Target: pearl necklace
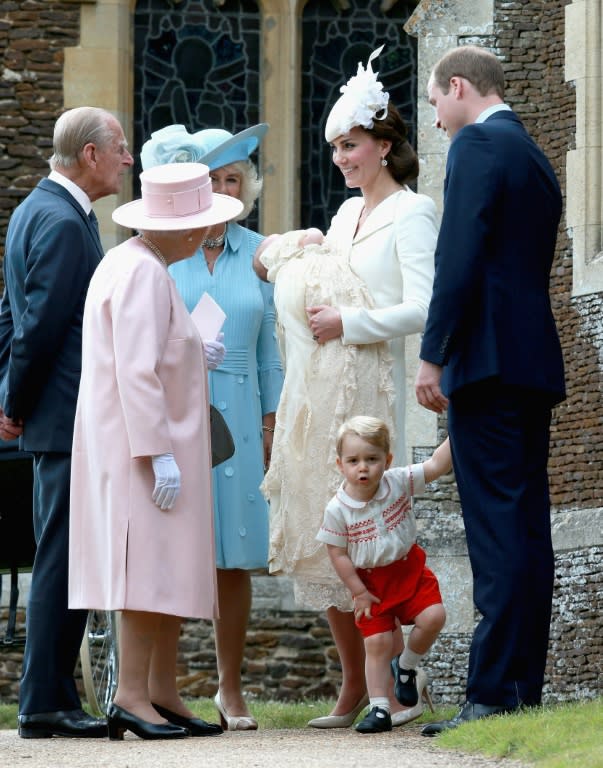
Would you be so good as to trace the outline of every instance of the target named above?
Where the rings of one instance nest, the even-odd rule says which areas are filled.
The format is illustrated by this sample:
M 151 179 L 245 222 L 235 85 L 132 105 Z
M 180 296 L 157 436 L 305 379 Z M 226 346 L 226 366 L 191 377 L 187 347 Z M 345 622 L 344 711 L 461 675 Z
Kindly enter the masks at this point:
M 166 260 L 164 256 L 158 247 L 151 241 L 147 237 L 140 233 L 139 232 L 138 237 L 167 269 L 168 265 Z
M 214 249 L 220 247 L 224 244 L 226 229 L 225 229 L 222 234 L 214 238 L 206 238 L 202 240 L 201 245 L 203 248 Z

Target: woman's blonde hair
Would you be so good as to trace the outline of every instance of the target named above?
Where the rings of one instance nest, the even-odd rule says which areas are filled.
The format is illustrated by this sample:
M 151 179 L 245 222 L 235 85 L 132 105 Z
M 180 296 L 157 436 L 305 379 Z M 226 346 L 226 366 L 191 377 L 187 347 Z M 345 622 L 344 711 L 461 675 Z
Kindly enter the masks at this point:
M 390 454 L 390 443 L 391 441 L 389 428 L 383 421 L 374 417 L 360 415 L 350 418 L 342 424 L 338 431 L 336 445 L 337 455 L 341 458 L 342 453 L 343 441 L 347 435 L 356 435 L 370 444 L 383 450 L 385 454 Z
M 245 219 L 252 211 L 255 203 L 261 193 L 263 182 L 262 178 L 258 174 L 255 164 L 250 160 L 244 160 L 231 163 L 226 167 L 235 169 L 241 176 L 240 200 L 243 204 L 243 211 L 233 220 L 237 221 Z

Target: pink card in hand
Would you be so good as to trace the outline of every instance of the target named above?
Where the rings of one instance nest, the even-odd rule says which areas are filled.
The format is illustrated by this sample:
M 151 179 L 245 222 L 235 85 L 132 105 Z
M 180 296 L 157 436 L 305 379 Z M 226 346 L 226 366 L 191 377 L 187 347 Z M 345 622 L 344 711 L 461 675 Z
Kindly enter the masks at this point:
M 205 292 L 191 313 L 191 317 L 202 339 L 211 340 L 216 340 L 226 318 L 225 314 L 221 307 L 217 304 L 209 294 Z

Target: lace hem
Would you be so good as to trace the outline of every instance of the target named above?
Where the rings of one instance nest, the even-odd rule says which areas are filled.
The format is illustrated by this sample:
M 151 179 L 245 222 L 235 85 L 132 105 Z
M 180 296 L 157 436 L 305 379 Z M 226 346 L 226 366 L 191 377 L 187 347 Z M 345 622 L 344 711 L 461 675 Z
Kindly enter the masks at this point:
M 295 602 L 299 608 L 308 610 L 325 611 L 330 607 L 334 607 L 341 611 L 348 612 L 353 609 L 353 602 L 350 594 L 346 587 L 341 583 L 329 582 L 319 582 L 298 577 L 294 577 L 293 581 Z

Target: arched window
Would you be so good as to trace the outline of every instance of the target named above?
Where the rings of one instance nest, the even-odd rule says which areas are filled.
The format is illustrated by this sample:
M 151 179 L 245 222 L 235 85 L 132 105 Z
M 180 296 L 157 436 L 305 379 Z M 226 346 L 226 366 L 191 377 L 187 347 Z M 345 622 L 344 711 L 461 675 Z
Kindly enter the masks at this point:
M 260 121 L 270 122 L 271 130 L 255 158 L 265 179 L 261 211 L 248 225 L 270 233 L 328 220 L 347 194 L 339 176 L 333 177 L 329 151 L 323 139 L 324 119 L 341 86 L 376 47 L 384 42 L 386 48 L 376 64 L 381 78 L 408 123 L 413 144 L 416 136 L 416 43 L 402 28 L 417 6 L 417 0 L 308 0 L 191 0 L 75 0 L 82 3 L 82 45 L 65 50 L 65 106 L 87 103 L 99 104 L 113 111 L 124 125 L 136 163 L 131 178 L 134 188 L 124 183 L 123 199 L 138 195 L 139 152 L 152 131 L 170 123 L 182 123 L 191 131 L 218 124 L 234 133 Z M 110 213 L 114 200 L 98 202 L 104 242 L 109 247 L 123 236 L 111 221 Z
M 137 0 L 134 22 L 135 45 L 134 100 L 134 149 L 137 162 L 141 147 L 153 131 L 173 123 L 182 124 L 191 132 L 210 127 L 220 127 L 235 133 L 259 122 L 260 15 L 257 3 L 252 0 L 227 0 L 218 7 L 212 0 L 185 0 L 174 4 L 159 0 Z M 141 168 L 136 167 L 135 179 Z
M 416 3 L 400 0 L 384 11 L 386 5 L 378 0 L 360 0 L 337 7 L 328 0 L 310 0 L 304 7 L 302 23 L 302 95 L 301 226 L 316 226 L 324 230 L 339 206 L 348 195 L 340 173 L 331 162 L 330 150 L 324 139 L 324 126 L 330 109 L 340 95 L 339 88 L 356 72 L 359 61 L 365 65 L 371 52 L 383 44 L 384 50 L 372 66 L 408 125 L 411 143 L 415 146 L 417 106 L 417 58 L 416 41 L 404 31 L 403 26 L 416 7 Z

